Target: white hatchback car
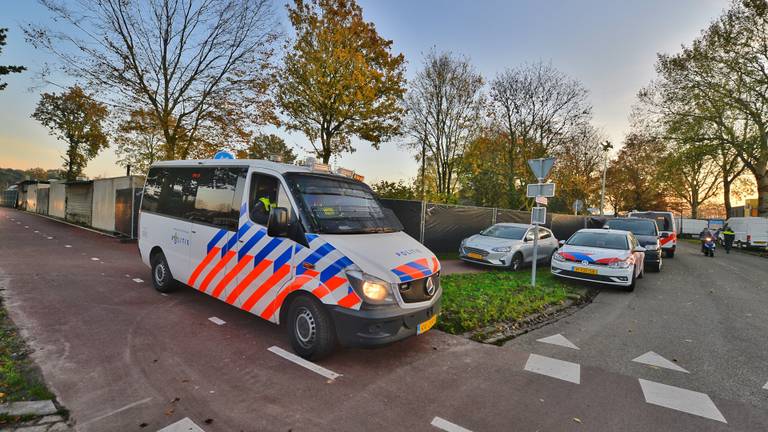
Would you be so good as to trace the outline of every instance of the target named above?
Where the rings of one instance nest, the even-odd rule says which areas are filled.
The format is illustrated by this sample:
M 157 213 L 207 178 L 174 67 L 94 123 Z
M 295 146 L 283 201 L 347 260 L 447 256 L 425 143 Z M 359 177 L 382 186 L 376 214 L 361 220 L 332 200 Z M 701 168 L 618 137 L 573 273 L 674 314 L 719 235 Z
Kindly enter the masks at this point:
M 532 263 L 533 257 L 533 244 L 535 229 L 534 225 L 511 223 L 500 223 L 493 225 L 477 234 L 464 239 L 460 245 L 459 252 L 460 260 L 491 266 L 508 268 L 514 271 L 519 270 L 525 263 Z M 558 247 L 558 241 L 549 229 L 538 227 L 538 246 L 537 257 L 539 262 L 548 262 Z
M 636 279 L 642 278 L 644 274 L 644 254 L 645 250 L 631 232 L 611 229 L 581 229 L 571 236 L 552 257 L 551 272 L 555 276 L 621 286 L 630 291 L 634 290 Z

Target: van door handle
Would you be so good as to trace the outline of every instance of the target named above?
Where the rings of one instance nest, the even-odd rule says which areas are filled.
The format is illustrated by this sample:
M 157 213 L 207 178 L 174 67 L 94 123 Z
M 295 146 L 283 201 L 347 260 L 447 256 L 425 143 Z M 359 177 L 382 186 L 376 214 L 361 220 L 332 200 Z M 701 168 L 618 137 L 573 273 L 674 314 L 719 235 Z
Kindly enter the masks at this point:
M 194 234 L 197 232 L 193 230 L 190 232 Z

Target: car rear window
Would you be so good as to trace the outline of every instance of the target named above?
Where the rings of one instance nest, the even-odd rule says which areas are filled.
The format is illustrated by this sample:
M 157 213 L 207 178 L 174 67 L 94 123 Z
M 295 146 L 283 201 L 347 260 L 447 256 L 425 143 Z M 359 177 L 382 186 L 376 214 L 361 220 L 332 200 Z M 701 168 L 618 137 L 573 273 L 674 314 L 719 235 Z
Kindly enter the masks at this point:
M 603 232 L 576 232 L 566 243 L 567 245 L 578 246 L 602 248 L 620 250 L 628 250 L 627 234 L 622 234 Z
M 629 219 L 617 219 L 608 221 L 605 226 L 612 229 L 622 230 L 631 232 L 636 235 L 649 236 L 654 236 L 658 235 L 656 227 L 653 220 L 645 219 L 637 219 L 633 220 Z
M 629 215 L 633 217 L 655 220 L 660 230 L 665 231 L 672 231 L 672 219 L 670 213 L 648 212 L 634 212 Z

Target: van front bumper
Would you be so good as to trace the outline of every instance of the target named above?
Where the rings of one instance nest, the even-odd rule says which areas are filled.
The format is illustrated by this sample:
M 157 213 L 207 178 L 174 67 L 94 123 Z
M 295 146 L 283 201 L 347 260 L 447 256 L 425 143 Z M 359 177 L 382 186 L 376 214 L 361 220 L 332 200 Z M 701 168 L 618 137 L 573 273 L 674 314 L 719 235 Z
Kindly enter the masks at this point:
M 379 308 L 355 310 L 336 306 L 328 306 L 333 318 L 338 339 L 341 345 L 348 347 L 368 347 L 389 344 L 417 334 L 418 325 L 428 320 L 439 313 L 440 305 L 440 298 L 434 303 L 427 307 L 416 309 L 405 309 L 395 306 L 388 308 Z

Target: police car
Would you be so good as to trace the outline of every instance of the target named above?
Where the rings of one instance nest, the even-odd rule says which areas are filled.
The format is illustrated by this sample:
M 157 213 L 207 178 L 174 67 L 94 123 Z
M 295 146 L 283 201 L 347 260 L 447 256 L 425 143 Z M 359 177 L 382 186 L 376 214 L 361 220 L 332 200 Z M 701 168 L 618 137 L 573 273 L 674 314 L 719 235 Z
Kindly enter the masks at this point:
M 186 285 L 276 324 L 284 324 L 294 351 L 305 358 L 317 359 L 330 354 L 338 341 L 345 346 L 381 345 L 426 332 L 436 324 L 441 294 L 439 262 L 433 253 L 405 233 L 395 215 L 380 204 L 361 177 L 348 170 L 333 172 L 327 165 L 312 163 L 302 166 L 259 160 L 204 160 L 164 161 L 152 165 L 147 174 L 139 216 L 139 248 L 143 262 L 151 268 L 153 284 L 158 291 L 167 292 L 177 285 Z
M 581 229 L 575 233 L 566 241 L 562 242 L 561 248 L 552 256 L 551 265 L 551 271 L 554 276 L 621 286 L 630 291 L 634 290 L 636 281 L 644 276 L 644 249 L 633 234 L 627 231 L 608 229 Z

